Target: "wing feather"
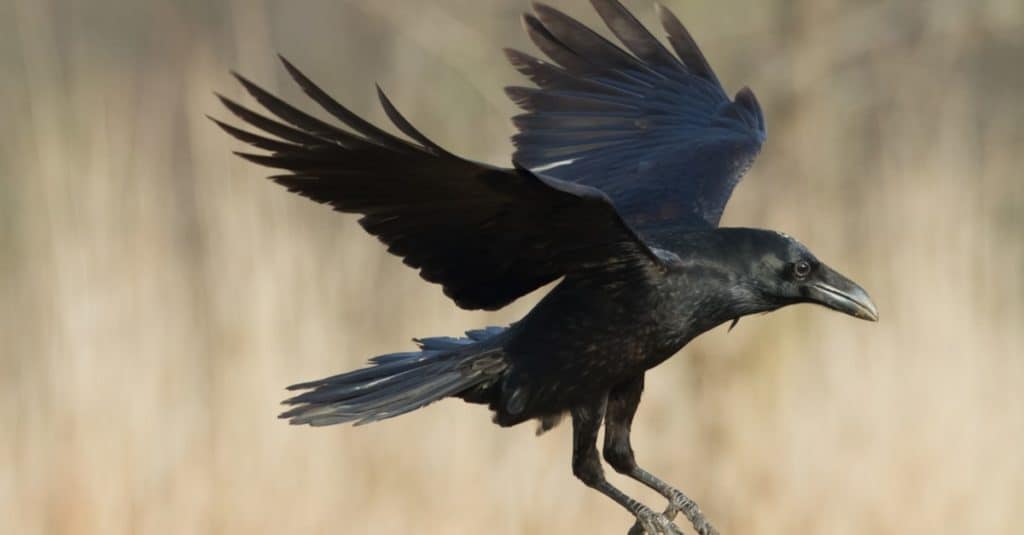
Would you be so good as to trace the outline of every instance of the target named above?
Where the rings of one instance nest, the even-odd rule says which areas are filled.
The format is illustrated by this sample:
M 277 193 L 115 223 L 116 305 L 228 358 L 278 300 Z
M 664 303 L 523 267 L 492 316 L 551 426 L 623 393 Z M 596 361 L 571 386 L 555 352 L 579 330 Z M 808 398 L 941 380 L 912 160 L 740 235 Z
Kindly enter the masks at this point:
M 446 151 L 413 126 L 378 88 L 381 105 L 394 126 L 412 141 L 397 137 L 363 120 L 333 99 L 282 57 L 286 69 L 309 96 L 348 128 L 328 123 L 293 107 L 242 76 L 236 76 L 247 92 L 276 118 L 265 116 L 222 96 L 221 101 L 235 116 L 261 134 L 214 120 L 228 135 L 269 153 L 238 152 L 239 156 L 257 164 L 287 171 L 270 179 L 296 193 L 344 212 L 361 214 L 360 225 L 427 280 L 438 283 L 461 308 L 494 310 L 541 286 L 567 274 L 606 273 L 629 269 L 640 273 L 667 268 L 667 256 L 648 247 L 618 213 L 606 194 L 595 188 L 533 173 L 525 168 L 503 169 L 465 160 Z M 542 97 L 538 101 L 573 102 L 579 108 L 621 111 L 623 106 L 584 92 L 570 93 Z
M 515 159 L 530 168 L 539 169 L 556 178 L 592 186 L 608 194 L 625 219 L 636 228 L 666 224 L 694 228 L 716 227 L 733 189 L 759 153 L 766 136 L 764 115 L 753 93 L 745 87 L 731 101 L 692 36 L 672 13 L 659 6 L 658 13 L 675 55 L 661 43 L 617 0 L 591 0 L 592 4 L 625 50 L 563 13 L 538 3 L 534 14 L 523 17 L 528 34 L 554 65 L 520 52 L 506 52 L 513 65 L 538 87 L 507 87 L 507 94 L 526 112 L 513 119 L 519 132 L 513 139 L 517 149 Z
M 629 50 L 641 60 L 654 67 L 673 69 L 679 67 L 679 60 L 674 56 L 623 6 L 617 2 L 596 0 L 591 3 L 609 28 Z

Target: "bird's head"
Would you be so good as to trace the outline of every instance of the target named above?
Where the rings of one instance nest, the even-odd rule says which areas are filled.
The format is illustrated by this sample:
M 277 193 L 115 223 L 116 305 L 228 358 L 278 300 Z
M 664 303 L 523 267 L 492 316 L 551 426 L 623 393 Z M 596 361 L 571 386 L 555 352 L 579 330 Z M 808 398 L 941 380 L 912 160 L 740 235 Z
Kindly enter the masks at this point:
M 733 235 L 724 240 L 731 245 L 723 252 L 735 271 L 742 274 L 736 281 L 739 294 L 737 298 L 743 300 L 751 311 L 767 311 L 798 303 L 815 303 L 860 319 L 878 321 L 877 309 L 864 289 L 816 258 L 805 246 L 789 236 L 778 232 L 755 229 L 719 229 Z

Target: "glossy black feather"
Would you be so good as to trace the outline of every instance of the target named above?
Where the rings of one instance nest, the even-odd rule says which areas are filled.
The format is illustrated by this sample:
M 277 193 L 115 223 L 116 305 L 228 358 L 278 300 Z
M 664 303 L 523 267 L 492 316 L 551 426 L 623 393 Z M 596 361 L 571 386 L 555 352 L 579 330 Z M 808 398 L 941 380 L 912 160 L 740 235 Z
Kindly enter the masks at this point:
M 410 144 L 391 135 L 353 113 L 330 96 L 310 80 L 283 56 L 278 57 L 289 74 L 308 96 L 329 113 L 360 134 L 379 145 L 401 151 L 413 151 L 414 147 Z
M 603 1 L 595 0 L 591 3 L 609 28 L 628 49 L 641 60 L 651 65 L 670 69 L 678 67 L 678 61 L 634 16 L 617 1 Z
M 660 15 L 676 57 L 651 34 L 617 0 L 591 0 L 599 14 L 632 55 L 561 12 L 544 5 L 536 5 L 536 16 L 526 15 L 526 29 L 540 49 L 558 65 L 551 65 L 519 52 L 507 53 L 514 66 L 530 78 L 538 88 L 509 87 L 506 92 L 526 113 L 515 118 L 517 129 L 515 159 L 528 167 L 562 179 L 595 187 L 608 194 L 625 219 L 642 232 L 651 227 L 669 224 L 685 228 L 715 228 L 733 189 L 757 156 L 766 136 L 764 117 L 753 93 L 746 88 L 730 100 L 694 40 L 674 15 L 662 8 Z
M 283 152 L 292 151 L 300 148 L 296 145 L 290 144 L 255 134 L 235 127 L 209 116 L 207 117 L 234 138 L 264 150 Z
M 291 191 L 346 212 L 363 214 L 360 224 L 429 281 L 441 284 L 446 292 L 460 307 L 494 309 L 568 273 L 615 270 L 625 267 L 657 269 L 664 261 L 646 246 L 618 214 L 609 198 L 597 189 L 537 175 L 523 168 L 502 169 L 465 160 L 449 153 L 412 126 L 378 88 L 381 105 L 395 126 L 416 143 L 398 138 L 365 121 L 336 102 L 287 61 L 283 61 L 290 74 L 312 98 L 352 130 L 324 122 L 279 99 L 244 77 L 236 76 L 247 92 L 283 123 L 221 97 L 226 107 L 250 126 L 286 141 L 279 141 L 217 121 L 233 137 L 270 152 L 266 154 L 238 153 L 241 157 L 258 164 L 291 172 L 271 178 Z M 587 95 L 543 95 L 538 101 L 576 100 L 601 110 L 622 109 L 620 105 Z
M 539 86 L 558 90 L 581 91 L 611 95 L 621 95 L 629 93 L 622 89 L 596 80 L 580 78 L 569 74 L 562 68 L 534 57 L 528 54 L 512 49 L 505 49 L 506 55 L 512 65 L 520 72 L 528 77 Z M 638 93 L 633 96 L 640 96 Z
M 379 100 L 386 114 L 393 124 L 406 135 L 414 139 L 430 151 L 439 154 L 448 154 L 447 151 L 435 143 L 423 134 L 410 123 L 397 109 L 388 98 L 378 85 L 377 90 Z
M 540 22 L 563 46 L 585 60 L 592 70 L 625 73 L 637 71 L 651 71 L 647 66 L 586 26 L 557 9 L 542 3 L 535 3 L 534 8 Z
M 591 68 L 588 62 L 563 44 L 552 34 L 537 17 L 531 14 L 523 14 L 523 25 L 529 37 L 542 52 L 560 66 L 572 72 L 585 72 Z
M 721 89 L 720 83 L 702 52 L 689 32 L 674 13 L 659 4 L 656 9 L 663 26 L 668 35 L 669 40 L 677 54 L 690 71 L 695 75 L 710 81 Z M 726 95 L 723 89 L 722 96 Z

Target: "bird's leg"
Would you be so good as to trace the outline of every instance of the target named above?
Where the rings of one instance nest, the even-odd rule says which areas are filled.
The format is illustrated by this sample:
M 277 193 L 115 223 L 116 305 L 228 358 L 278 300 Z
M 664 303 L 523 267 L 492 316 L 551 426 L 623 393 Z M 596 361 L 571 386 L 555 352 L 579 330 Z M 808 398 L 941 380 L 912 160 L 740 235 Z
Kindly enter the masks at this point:
M 644 377 L 641 375 L 635 379 L 617 386 L 609 393 L 606 411 L 603 455 L 605 459 L 616 471 L 634 479 L 655 490 L 667 498 L 670 502 L 664 513 L 665 518 L 673 520 L 678 512 L 682 512 L 691 523 L 700 535 L 717 535 L 717 531 L 706 519 L 696 503 L 679 490 L 673 487 L 637 465 L 630 441 L 630 434 L 632 421 L 638 407 L 644 384 Z M 642 527 L 636 523 L 630 531 L 630 535 L 639 533 Z
M 681 530 L 667 518 L 628 496 L 606 481 L 603 471 L 597 446 L 597 437 L 605 412 L 606 400 L 603 396 L 599 402 L 578 406 L 571 410 L 573 426 L 573 451 L 572 466 L 574 475 L 588 486 L 606 495 L 631 512 L 636 518 L 636 522 L 643 531 L 651 535 L 682 535 Z

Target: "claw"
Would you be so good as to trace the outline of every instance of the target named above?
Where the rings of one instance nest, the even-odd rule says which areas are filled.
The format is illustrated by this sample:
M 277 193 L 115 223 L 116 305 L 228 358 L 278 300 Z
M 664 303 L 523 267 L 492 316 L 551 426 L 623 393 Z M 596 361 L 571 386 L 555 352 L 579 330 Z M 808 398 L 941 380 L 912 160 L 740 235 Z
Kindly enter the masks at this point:
M 695 502 L 680 491 L 673 491 L 670 499 L 670 503 L 664 514 L 669 520 L 673 520 L 678 512 L 682 512 L 685 517 L 690 521 L 698 535 L 718 535 L 717 531 L 707 520 Z
M 648 508 L 644 507 L 636 511 L 636 521 L 629 531 L 627 535 L 684 535 L 681 529 L 676 525 L 665 515 L 654 511 Z

